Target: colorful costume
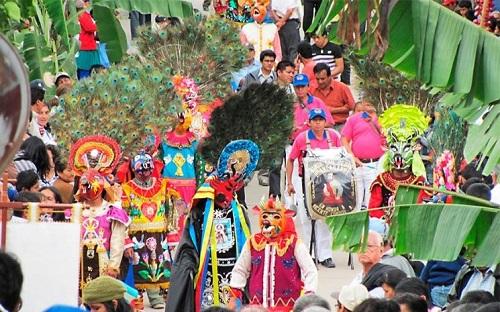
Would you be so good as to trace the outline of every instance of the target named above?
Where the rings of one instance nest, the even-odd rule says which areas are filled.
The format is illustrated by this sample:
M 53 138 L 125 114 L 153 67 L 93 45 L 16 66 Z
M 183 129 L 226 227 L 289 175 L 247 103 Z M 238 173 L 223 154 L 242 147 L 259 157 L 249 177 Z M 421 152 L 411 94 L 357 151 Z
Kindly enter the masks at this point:
M 225 7 L 226 13 L 227 18 L 236 22 L 243 23 L 247 23 L 252 21 L 251 10 L 253 2 L 252 0 L 228 0 L 226 5 L 222 5 L 222 3 L 218 2 L 215 8 L 217 12 L 221 11 L 223 6 Z
M 171 312 L 184 311 L 198 311 L 215 304 L 227 304 L 230 298 L 230 291 L 229 282 L 231 278 L 231 272 L 250 233 L 246 214 L 235 197 L 235 192 L 243 186 L 243 179 L 251 174 L 255 168 L 260 154 L 255 143 L 245 140 L 238 140 L 230 143 L 224 148 L 219 159 L 216 174 L 207 179 L 206 183 L 200 187 L 194 197 L 192 206 L 177 252 L 172 273 L 171 285 L 167 301 L 167 311 Z
M 122 185 L 123 192 L 122 201 L 123 208 L 127 210 L 132 220 L 129 230 L 129 235 L 134 253 L 134 258 L 130 259 L 133 265 L 134 286 L 139 289 L 146 289 L 150 298 L 150 302 L 153 306 L 155 301 L 164 302 L 159 295 L 160 289 L 167 289 L 170 275 L 171 257 L 172 250 L 178 241 L 177 228 L 170 220 L 175 220 L 175 210 L 172 206 L 172 200 L 179 195 L 167 187 L 167 180 L 151 176 L 154 169 L 154 162 L 152 156 L 143 152 L 132 159 L 132 169 L 135 175 L 133 179 Z M 151 295 L 154 291 L 155 295 Z
M 164 164 L 162 175 L 162 177 L 167 178 L 180 194 L 185 203 L 189 206 L 196 190 L 195 156 L 198 143 L 194 134 L 188 130 L 185 130 L 184 133 L 179 133 L 174 130 L 167 133 L 164 141 L 161 145 L 161 153 Z M 175 128 L 177 129 L 182 127 L 182 123 Z
M 276 55 L 276 61 L 279 62 L 282 56 L 281 45 L 277 27 L 274 23 L 264 23 L 265 16 L 270 2 L 269 0 L 256 0 L 251 10 L 254 22 L 246 24 L 242 28 L 240 34 L 240 39 L 242 44 L 252 44 L 255 49 L 255 59 L 259 61 L 260 53 L 264 50 L 273 50 Z
M 419 153 L 415 149 L 417 138 L 422 135 L 428 124 L 428 118 L 416 107 L 408 105 L 399 104 L 391 107 L 382 114 L 379 119 L 387 139 L 388 150 L 384 156 L 384 171 L 376 177 L 370 188 L 371 195 L 368 209 L 370 210 L 375 208 L 393 206 L 393 198 L 399 184 L 412 184 L 423 185 L 425 181 L 425 168 Z M 392 218 L 393 208 L 384 210 L 373 210 L 369 212 L 370 216 L 380 218 L 384 217 L 388 220 Z
M 241 301 L 244 288 L 248 285 L 248 296 L 251 304 L 262 305 L 270 311 L 292 311 L 295 302 L 303 292 L 312 293 L 316 291 L 318 279 L 317 269 L 306 247 L 298 238 L 293 225 L 293 218 L 294 212 L 286 209 L 280 201 L 270 199 L 253 208 L 259 215 L 259 224 L 262 231 L 253 235 L 247 242 L 233 270 L 230 284 L 233 294 Z
M 111 203 L 101 198 L 104 190 L 111 201 L 115 200 L 112 190 L 107 178 L 116 166 L 120 155 L 120 149 L 117 143 L 108 137 L 100 136 L 88 136 L 77 141 L 71 148 L 69 162 L 72 169 L 79 178 L 79 190 L 75 196 L 78 201 L 86 203 L 99 203 L 82 211 L 80 281 L 80 288 L 84 287 L 89 281 L 98 277 L 104 273 L 118 272 L 124 249 L 124 240 L 126 236 L 126 229 L 130 222 L 126 212 L 115 203 Z
M 198 91 L 198 87 L 193 79 L 177 75 L 172 79 L 177 95 L 182 98 L 184 112 L 178 114 L 178 122 L 176 126 L 173 130 L 166 133 L 164 142 L 161 145 L 161 157 L 164 163 L 162 175 L 164 178 L 168 178 L 170 182 L 180 194 L 185 203 L 189 206 L 196 190 L 195 156 L 198 143 L 196 136 L 190 129 L 192 122 L 192 116 L 196 111 L 199 99 Z

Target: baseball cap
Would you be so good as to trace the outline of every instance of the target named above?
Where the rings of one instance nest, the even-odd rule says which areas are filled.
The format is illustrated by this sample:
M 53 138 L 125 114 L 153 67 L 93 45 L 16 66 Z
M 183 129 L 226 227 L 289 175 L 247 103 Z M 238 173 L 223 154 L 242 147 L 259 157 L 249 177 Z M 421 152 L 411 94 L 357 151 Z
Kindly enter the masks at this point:
M 317 117 L 321 117 L 326 120 L 326 114 L 324 110 L 320 108 L 313 108 L 309 113 L 309 120 L 311 120 Z
M 69 74 L 65 72 L 58 72 L 55 77 L 55 82 L 56 86 L 58 84 L 58 80 L 63 77 L 71 78 Z
M 293 79 L 293 86 L 308 86 L 309 84 L 309 80 L 307 76 L 308 75 L 302 74 L 296 74 Z
M 389 227 L 386 222 L 378 218 L 370 218 L 369 221 L 369 230 L 379 233 L 385 241 L 387 239 L 389 232 Z
M 364 285 L 360 284 L 352 285 L 343 286 L 341 290 L 339 295 L 338 300 L 344 307 L 351 311 L 353 311 L 355 307 L 365 300 L 369 298 L 369 294 L 367 289 Z
M 44 82 L 40 79 L 37 79 L 30 82 L 30 88 L 33 90 L 40 90 L 45 92 L 46 90 Z

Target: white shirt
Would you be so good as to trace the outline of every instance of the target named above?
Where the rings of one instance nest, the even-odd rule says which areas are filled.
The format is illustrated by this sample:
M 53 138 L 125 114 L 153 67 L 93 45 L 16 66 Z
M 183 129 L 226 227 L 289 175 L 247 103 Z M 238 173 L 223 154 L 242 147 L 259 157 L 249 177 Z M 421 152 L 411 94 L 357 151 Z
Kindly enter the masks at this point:
M 242 43 L 250 43 L 254 46 L 255 50 L 255 59 L 259 61 L 260 53 L 264 50 L 274 50 L 274 42 L 278 32 L 277 27 L 274 23 L 267 23 L 259 24 L 255 22 L 251 23 L 248 23 L 243 26 L 240 33 L 244 36 L 245 40 L 242 40 Z
M 491 191 L 491 202 L 495 203 L 496 204 L 500 205 L 500 183 L 497 183 L 493 188 Z
M 281 17 L 285 16 L 287 11 L 290 8 L 294 8 L 293 12 L 289 18 L 290 19 L 299 19 L 299 9 L 300 5 L 299 0 L 273 0 L 271 5 L 271 9 L 280 17 Z
M 258 78 L 261 84 L 264 83 L 272 83 L 274 80 L 273 73 L 272 71 L 268 74 L 270 75 L 265 75 L 262 71 L 262 69 L 259 70 Z
M 494 266 L 489 267 L 487 271 L 483 275 L 478 269 L 474 269 L 474 272 L 467 284 L 464 288 L 461 295 L 461 300 L 465 294 L 470 291 L 477 290 L 483 290 L 488 292 L 494 295 L 494 289 L 496 281 L 494 274 L 496 269 L 496 265 L 492 265 Z

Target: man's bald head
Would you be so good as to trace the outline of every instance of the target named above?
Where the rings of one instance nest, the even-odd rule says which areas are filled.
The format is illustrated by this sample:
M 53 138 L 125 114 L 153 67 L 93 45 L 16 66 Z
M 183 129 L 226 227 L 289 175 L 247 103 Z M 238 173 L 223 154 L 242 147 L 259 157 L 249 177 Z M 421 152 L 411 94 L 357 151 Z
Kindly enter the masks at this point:
M 382 236 L 378 233 L 373 231 L 369 231 L 368 236 L 367 247 L 365 251 L 358 253 L 358 259 L 364 267 L 370 267 L 379 262 L 383 254 L 383 240 Z

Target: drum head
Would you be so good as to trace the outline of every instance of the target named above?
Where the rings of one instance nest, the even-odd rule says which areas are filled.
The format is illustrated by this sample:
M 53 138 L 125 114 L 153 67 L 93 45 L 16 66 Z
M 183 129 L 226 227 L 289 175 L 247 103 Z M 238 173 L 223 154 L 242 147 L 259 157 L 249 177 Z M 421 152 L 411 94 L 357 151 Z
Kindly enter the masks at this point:
M 28 125 L 29 117 L 31 112 L 30 101 L 30 92 L 28 78 L 24 64 L 13 46 L 9 44 L 6 38 L 0 33 L 0 133 L 3 133 L 0 137 L 0 172 L 2 172 L 12 159 L 19 147 Z

